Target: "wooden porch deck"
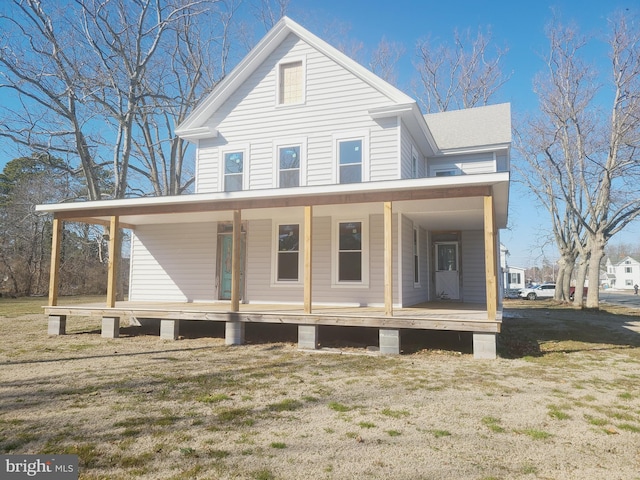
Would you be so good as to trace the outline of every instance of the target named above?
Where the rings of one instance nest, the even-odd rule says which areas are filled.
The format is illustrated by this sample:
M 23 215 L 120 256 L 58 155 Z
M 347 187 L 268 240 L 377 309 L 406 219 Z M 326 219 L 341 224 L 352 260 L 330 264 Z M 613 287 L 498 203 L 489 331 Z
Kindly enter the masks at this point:
M 275 305 L 241 304 L 238 312 L 232 312 L 230 303 L 214 303 L 140 302 L 118 301 L 112 309 L 101 303 L 88 304 L 48 306 L 43 309 L 48 316 L 80 316 L 113 317 L 121 319 L 142 318 L 169 320 L 187 320 L 270 323 L 283 324 L 351 326 L 398 329 L 414 329 L 464 331 L 482 333 L 499 333 L 501 325 L 501 312 L 498 311 L 497 320 L 489 320 L 486 306 L 482 304 L 470 304 L 451 302 L 430 302 L 407 308 L 395 308 L 392 316 L 385 316 L 384 307 L 314 306 L 312 314 L 305 314 L 302 305 Z

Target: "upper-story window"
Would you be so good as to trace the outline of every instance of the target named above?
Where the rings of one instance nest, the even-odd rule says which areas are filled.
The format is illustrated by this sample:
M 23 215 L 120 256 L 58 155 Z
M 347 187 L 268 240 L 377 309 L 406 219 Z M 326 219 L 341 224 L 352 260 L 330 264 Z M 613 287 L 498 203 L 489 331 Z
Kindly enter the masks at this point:
M 277 103 L 281 105 L 299 104 L 304 102 L 304 62 L 301 60 L 279 64 L 278 75 L 278 99 Z
M 295 187 L 300 186 L 301 158 L 301 145 L 293 145 L 291 146 L 284 146 L 278 147 L 278 163 L 279 187 Z
M 434 170 L 434 176 L 439 177 L 451 176 L 455 176 L 459 174 L 457 169 L 449 168 L 451 169 L 442 169 Z
M 244 152 L 239 151 L 237 152 L 228 152 L 224 153 L 224 191 L 229 192 L 243 190 Z
M 339 168 L 339 183 L 343 184 L 352 183 L 357 183 L 362 182 L 363 160 L 363 143 L 362 139 L 355 139 L 351 140 L 338 141 Z

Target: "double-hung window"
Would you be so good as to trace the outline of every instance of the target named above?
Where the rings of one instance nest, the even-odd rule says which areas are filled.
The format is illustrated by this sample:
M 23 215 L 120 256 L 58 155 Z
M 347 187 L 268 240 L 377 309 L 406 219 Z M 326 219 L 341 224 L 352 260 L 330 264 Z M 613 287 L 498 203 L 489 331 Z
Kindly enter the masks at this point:
M 279 181 L 278 186 L 282 188 L 287 187 L 295 187 L 300 186 L 301 158 L 301 145 L 294 145 L 292 146 L 284 146 L 278 147 L 278 169 Z
M 278 237 L 277 242 L 276 279 L 279 282 L 297 282 L 299 278 L 300 242 L 300 224 L 281 224 L 277 226 L 277 231 Z
M 363 181 L 363 139 L 352 139 L 348 140 L 338 140 L 338 152 L 339 176 L 338 183 L 342 184 L 355 183 L 359 183 Z
M 354 222 L 338 222 L 338 247 L 337 278 L 338 282 L 362 282 L 363 278 L 363 226 L 362 222 L 352 221 Z
M 230 192 L 243 190 L 244 172 L 245 155 L 243 151 L 229 151 L 223 153 L 223 172 L 224 170 L 223 189 L 226 192 Z

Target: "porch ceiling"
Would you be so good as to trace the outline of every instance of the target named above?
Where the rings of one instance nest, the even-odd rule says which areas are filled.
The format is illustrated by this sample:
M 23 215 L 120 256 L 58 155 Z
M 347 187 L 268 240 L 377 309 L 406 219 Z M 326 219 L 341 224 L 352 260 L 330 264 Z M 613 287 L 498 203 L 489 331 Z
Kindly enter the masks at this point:
M 51 212 L 63 220 L 107 224 L 111 216 L 118 216 L 122 227 L 134 228 L 138 225 L 222 221 L 232 221 L 234 210 L 242 210 L 242 220 L 271 218 L 303 218 L 303 207 L 311 204 L 314 208 L 314 216 L 333 216 L 341 214 L 337 206 L 349 204 L 349 215 L 383 213 L 382 202 L 393 201 L 393 212 L 405 214 L 415 222 L 430 230 L 467 229 L 481 229 L 483 225 L 483 196 L 493 195 L 498 228 L 505 228 L 507 221 L 509 178 L 508 172 L 482 175 L 405 180 L 359 184 L 357 192 L 353 190 L 353 185 L 335 185 L 247 191 L 227 193 L 186 195 L 179 197 L 167 197 L 112 200 L 69 204 L 39 205 L 36 210 Z

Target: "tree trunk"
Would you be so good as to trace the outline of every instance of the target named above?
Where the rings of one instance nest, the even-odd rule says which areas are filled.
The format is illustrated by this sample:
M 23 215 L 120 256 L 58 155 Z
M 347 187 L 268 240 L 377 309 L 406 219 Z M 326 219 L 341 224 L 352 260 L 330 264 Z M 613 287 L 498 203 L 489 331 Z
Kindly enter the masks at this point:
M 595 241 L 591 243 L 589 263 L 588 282 L 588 292 L 587 296 L 586 307 L 592 309 L 599 309 L 599 284 L 600 266 L 601 262 L 604 257 L 604 253 L 605 241 Z
M 577 270 L 575 285 L 573 304 L 576 307 L 582 308 L 584 304 L 583 294 L 584 290 L 585 280 L 586 280 L 589 266 L 589 255 L 581 255 Z

